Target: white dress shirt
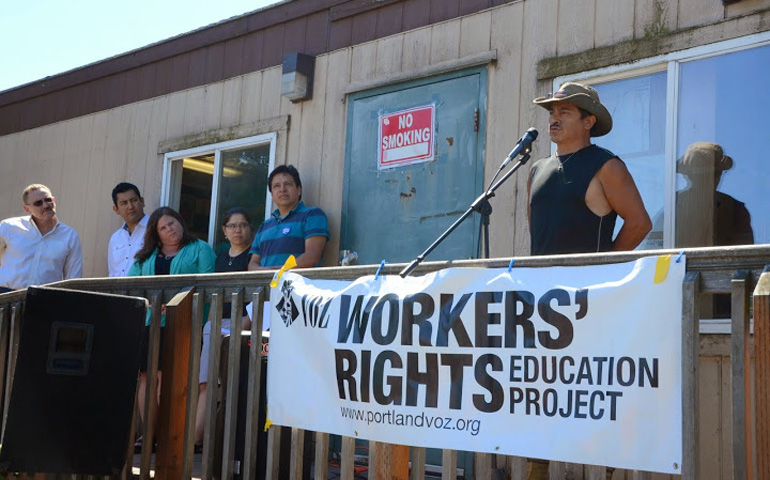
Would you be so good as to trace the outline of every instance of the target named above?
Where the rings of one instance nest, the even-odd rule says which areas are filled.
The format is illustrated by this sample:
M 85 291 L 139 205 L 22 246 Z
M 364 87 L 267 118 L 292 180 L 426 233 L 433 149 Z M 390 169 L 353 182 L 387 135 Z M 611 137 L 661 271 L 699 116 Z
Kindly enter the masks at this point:
M 32 285 L 41 285 L 66 279 L 82 277 L 82 252 L 78 233 L 72 228 L 58 221 L 52 230 L 42 235 L 30 216 L 6 218 L 0 224 L 0 287 L 15 289 L 22 289 Z
M 121 277 L 125 276 L 134 262 L 136 253 L 142 248 L 147 225 L 150 216 L 146 214 L 135 227 L 133 233 L 129 233 L 128 226 L 124 223 L 122 227 L 113 233 L 110 239 L 108 249 L 108 268 L 110 277 Z

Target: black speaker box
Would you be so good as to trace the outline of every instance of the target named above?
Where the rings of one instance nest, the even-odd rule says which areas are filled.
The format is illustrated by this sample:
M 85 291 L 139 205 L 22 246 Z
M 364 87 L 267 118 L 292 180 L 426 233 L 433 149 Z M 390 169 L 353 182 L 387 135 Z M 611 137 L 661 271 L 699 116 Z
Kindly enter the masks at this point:
M 140 346 L 147 306 L 146 300 L 141 298 L 30 286 L 27 293 L 6 426 L 0 449 L 0 469 L 8 471 L 97 475 L 119 474 L 125 464 L 133 412 L 140 356 Z

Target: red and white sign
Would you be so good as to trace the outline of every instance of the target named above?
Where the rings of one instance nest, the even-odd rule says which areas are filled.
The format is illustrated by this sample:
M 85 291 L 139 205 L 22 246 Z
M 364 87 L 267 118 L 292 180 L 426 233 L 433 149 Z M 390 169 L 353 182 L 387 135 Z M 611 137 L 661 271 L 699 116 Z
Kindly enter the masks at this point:
M 427 105 L 382 115 L 379 119 L 379 143 L 378 166 L 379 170 L 432 160 L 434 154 L 435 126 L 435 105 Z

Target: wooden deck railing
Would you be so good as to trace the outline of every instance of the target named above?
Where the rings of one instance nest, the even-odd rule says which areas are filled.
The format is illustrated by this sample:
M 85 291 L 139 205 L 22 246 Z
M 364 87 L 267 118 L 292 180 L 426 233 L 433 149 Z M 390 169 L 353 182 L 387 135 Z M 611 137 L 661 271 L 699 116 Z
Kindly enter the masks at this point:
M 155 335 L 151 335 L 148 375 L 152 377 L 158 369 L 157 351 L 161 304 L 167 307 L 167 328 L 175 331 L 176 355 L 185 358 L 173 366 L 164 358 L 157 452 L 154 473 L 159 478 L 231 478 L 238 473 L 244 478 L 255 478 L 256 468 L 266 468 L 267 479 L 278 479 L 282 459 L 279 453 L 281 428 L 269 429 L 266 465 L 257 465 L 258 418 L 262 343 L 261 308 L 273 272 L 245 273 L 71 280 L 50 285 L 54 287 L 146 297 L 152 305 L 152 323 Z M 770 273 L 761 273 L 770 262 L 770 246 L 687 249 L 687 272 L 683 286 L 683 479 L 732 478 L 736 480 L 770 478 L 770 399 L 770 293 Z M 700 294 L 731 294 L 730 351 L 730 381 L 727 385 L 730 402 L 731 452 L 722 460 L 729 475 L 701 472 L 701 457 L 715 454 L 703 450 L 700 445 L 699 366 L 704 337 L 700 330 Z M 246 412 L 237 412 L 241 342 L 229 342 L 224 396 L 218 429 L 215 388 L 210 387 L 203 452 L 195 473 L 193 445 L 200 349 L 204 304 L 211 305 L 212 333 L 220 329 L 224 299 L 233 302 L 232 312 L 239 311 L 244 301 L 256 304 L 250 340 Z M 3 421 L 5 425 L 26 293 L 22 291 L 0 295 L 0 384 L 4 393 Z M 473 472 L 465 471 L 465 479 L 525 479 L 534 466 L 525 458 L 476 453 Z M 679 251 L 640 252 L 516 258 L 516 266 L 537 267 L 591 265 L 631 261 L 643 256 L 665 254 L 677 255 Z M 289 479 L 301 479 L 304 458 L 313 458 L 313 479 L 328 480 L 329 434 L 315 433 L 315 452 L 310 456 L 303 454 L 303 431 L 292 427 Z M 548 467 L 550 479 L 668 479 L 676 476 L 613 470 L 604 467 L 551 462 Z M 376 273 L 377 265 L 306 269 L 301 274 L 316 279 L 352 279 Z M 506 267 L 510 258 L 421 263 L 413 276 L 448 267 Z M 355 479 L 355 438 L 342 437 L 339 477 L 344 480 Z M 369 450 L 369 478 L 383 478 L 389 461 L 389 449 L 372 441 Z M 120 478 L 150 478 L 152 467 L 151 448 L 144 448 L 136 468 L 132 468 L 133 448 Z M 752 390 L 751 366 L 750 295 L 758 283 L 753 309 L 756 332 L 756 385 Z M 422 479 L 426 477 L 425 449 L 411 447 L 410 479 Z M 217 378 L 220 368 L 221 336 L 212 334 L 209 379 Z M 457 478 L 457 452 L 444 450 L 441 470 L 443 479 Z M 236 425 L 245 422 L 245 456 L 242 462 L 235 462 Z M 397 274 L 404 265 L 386 265 L 381 274 Z M 155 382 L 148 380 L 147 399 L 155 398 Z M 144 438 L 153 438 L 152 422 L 147 422 L 143 432 Z M 152 402 L 148 401 L 150 420 L 155 414 Z M 394 472 L 386 478 L 403 478 L 403 473 Z

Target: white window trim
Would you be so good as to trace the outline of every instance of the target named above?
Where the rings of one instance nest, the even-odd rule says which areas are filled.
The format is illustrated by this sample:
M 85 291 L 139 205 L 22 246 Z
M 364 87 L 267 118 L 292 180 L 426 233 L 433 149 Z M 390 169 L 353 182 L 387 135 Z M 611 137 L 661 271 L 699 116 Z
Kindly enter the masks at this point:
M 270 133 L 210 144 L 183 150 L 169 152 L 164 155 L 162 177 L 161 206 L 169 206 L 171 202 L 171 187 L 173 163 L 185 158 L 213 153 L 215 157 L 211 203 L 209 215 L 209 242 L 212 246 L 217 228 L 216 221 L 216 213 L 218 209 L 218 191 L 221 178 L 222 167 L 221 162 L 221 151 L 253 146 L 263 145 L 269 143 L 270 147 L 268 173 L 274 169 L 276 149 L 277 132 Z M 268 218 L 272 210 L 272 199 L 268 189 L 266 193 L 264 218 Z
M 561 84 L 568 81 L 584 82 L 592 84 L 604 83 L 658 72 L 667 71 L 667 94 L 664 154 L 665 158 L 665 169 L 664 186 L 666 193 L 664 201 L 665 217 L 663 248 L 674 248 L 675 210 L 676 193 L 674 189 L 676 174 L 675 170 L 676 148 L 676 110 L 678 103 L 679 70 L 681 63 L 698 60 L 770 44 L 770 31 L 767 31 L 683 50 L 624 64 L 610 66 L 554 78 L 552 91 L 556 91 Z M 555 154 L 555 145 L 551 144 L 551 151 Z

